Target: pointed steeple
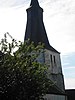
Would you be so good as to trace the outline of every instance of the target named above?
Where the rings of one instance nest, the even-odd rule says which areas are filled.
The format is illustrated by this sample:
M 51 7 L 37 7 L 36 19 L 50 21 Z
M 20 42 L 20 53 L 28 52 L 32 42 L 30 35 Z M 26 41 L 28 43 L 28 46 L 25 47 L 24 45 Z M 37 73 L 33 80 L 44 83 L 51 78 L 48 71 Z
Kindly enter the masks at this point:
M 44 25 L 43 20 L 43 10 L 39 5 L 39 4 L 38 0 L 31 0 L 30 7 L 26 10 L 27 12 L 27 23 L 26 28 L 24 41 L 28 39 L 29 37 L 30 41 L 32 41 L 36 44 L 34 45 L 38 45 L 39 42 L 44 43 L 46 49 L 48 49 L 55 52 L 59 52 L 55 50 L 49 43 L 48 39 Z
M 30 6 L 39 6 L 38 0 L 31 0 Z

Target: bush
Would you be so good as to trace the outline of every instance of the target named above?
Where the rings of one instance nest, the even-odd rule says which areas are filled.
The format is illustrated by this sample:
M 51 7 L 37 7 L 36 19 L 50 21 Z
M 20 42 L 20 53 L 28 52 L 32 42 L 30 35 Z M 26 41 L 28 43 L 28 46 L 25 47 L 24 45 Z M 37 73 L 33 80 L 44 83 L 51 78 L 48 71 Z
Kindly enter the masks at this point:
M 12 100 L 39 100 L 43 99 L 43 95 L 45 95 L 48 90 L 49 86 L 51 86 L 51 82 L 50 81 L 47 77 L 47 66 L 46 68 L 45 64 L 41 64 L 41 63 L 37 61 L 38 58 L 41 53 L 44 53 L 43 46 L 40 42 L 40 44 L 37 45 L 39 46 L 34 46 L 34 43 L 30 43 L 30 41 L 29 40 L 24 43 L 20 42 L 20 41 L 18 42 L 14 39 L 12 37 L 12 41 L 11 43 L 7 42 L 7 34 L 9 35 L 9 33 L 5 34 L 4 36 L 4 39 L 2 39 L 0 44 L 1 48 L 1 51 L 3 54 L 0 60 L 0 98 L 7 100 L 9 99 Z M 16 49 L 18 50 L 14 51 L 16 47 Z

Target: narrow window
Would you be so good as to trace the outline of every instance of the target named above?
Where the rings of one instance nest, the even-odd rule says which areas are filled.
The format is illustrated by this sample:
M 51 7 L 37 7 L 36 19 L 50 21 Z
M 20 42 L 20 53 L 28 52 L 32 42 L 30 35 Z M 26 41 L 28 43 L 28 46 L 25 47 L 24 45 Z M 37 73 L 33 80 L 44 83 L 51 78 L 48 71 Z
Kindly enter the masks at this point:
M 54 59 L 54 65 L 56 62 L 55 55 L 54 57 L 53 55 Z
M 51 63 L 52 61 L 52 55 L 50 55 Z

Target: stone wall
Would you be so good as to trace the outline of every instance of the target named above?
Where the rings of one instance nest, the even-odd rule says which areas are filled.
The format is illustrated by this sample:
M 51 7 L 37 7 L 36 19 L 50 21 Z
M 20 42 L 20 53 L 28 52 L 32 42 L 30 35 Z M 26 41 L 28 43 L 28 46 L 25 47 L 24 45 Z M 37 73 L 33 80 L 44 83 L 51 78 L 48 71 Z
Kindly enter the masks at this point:
M 41 53 L 37 60 L 37 61 L 41 63 L 45 63 L 48 67 L 48 78 L 53 81 L 54 85 L 55 84 L 59 91 L 65 92 L 63 91 L 65 91 L 64 82 L 64 77 L 63 76 L 61 63 L 60 54 L 55 52 L 53 52 L 49 50 L 46 49 L 44 53 Z
M 55 52 L 50 51 L 46 49 L 45 52 L 45 62 L 48 67 L 48 75 L 49 77 L 59 89 L 61 91 L 62 89 L 63 93 L 65 91 L 64 82 L 64 77 L 63 76 L 61 63 L 60 54 Z
M 46 49 L 45 52 L 45 62 L 48 67 L 49 65 L 49 72 L 52 73 L 56 74 L 61 73 L 62 75 L 62 69 L 61 65 L 60 54 L 58 53 L 53 52 Z

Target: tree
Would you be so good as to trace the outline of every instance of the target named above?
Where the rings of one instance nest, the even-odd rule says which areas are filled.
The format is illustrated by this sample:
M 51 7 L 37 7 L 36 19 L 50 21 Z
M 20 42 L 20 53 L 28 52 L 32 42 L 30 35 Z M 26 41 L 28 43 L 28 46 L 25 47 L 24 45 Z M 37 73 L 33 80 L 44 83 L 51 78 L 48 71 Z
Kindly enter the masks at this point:
M 0 60 L 0 98 L 7 100 L 9 99 L 12 100 L 41 100 L 48 90 L 48 89 L 51 85 L 52 84 L 48 78 L 47 77 L 47 68 L 45 64 L 42 64 L 37 61 L 38 58 L 41 53 L 43 53 L 43 45 L 41 43 L 36 46 L 35 46 L 33 42 L 31 44 L 29 40 L 28 40 L 24 43 L 23 43 L 19 41 L 17 41 L 11 37 L 12 41 L 10 44 L 7 40 L 7 34 L 10 36 L 10 34 L 8 33 L 6 34 L 4 35 L 4 39 L 2 39 L 0 45 L 2 54 L 3 54 Z M 18 49 L 15 51 L 13 50 Z

